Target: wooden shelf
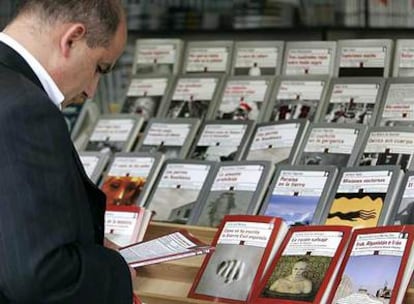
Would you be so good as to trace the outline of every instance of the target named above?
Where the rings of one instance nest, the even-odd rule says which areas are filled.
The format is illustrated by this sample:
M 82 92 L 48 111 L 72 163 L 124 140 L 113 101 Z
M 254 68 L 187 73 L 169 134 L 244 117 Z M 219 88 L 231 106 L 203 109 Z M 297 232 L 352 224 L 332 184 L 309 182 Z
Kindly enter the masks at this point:
M 137 277 L 134 281 L 134 290 L 145 304 L 206 304 L 214 302 L 186 298 L 191 287 L 199 268 L 204 260 L 205 256 L 195 256 L 195 257 L 137 268 Z M 216 228 L 201 227 L 197 226 L 170 224 L 165 223 L 151 222 L 146 234 L 145 239 L 152 239 L 172 232 L 181 229 L 186 229 L 204 242 L 211 243 L 217 230 Z M 414 304 L 414 282 L 412 282 L 410 287 L 407 292 L 403 304 Z M 215 300 L 214 303 L 222 303 Z

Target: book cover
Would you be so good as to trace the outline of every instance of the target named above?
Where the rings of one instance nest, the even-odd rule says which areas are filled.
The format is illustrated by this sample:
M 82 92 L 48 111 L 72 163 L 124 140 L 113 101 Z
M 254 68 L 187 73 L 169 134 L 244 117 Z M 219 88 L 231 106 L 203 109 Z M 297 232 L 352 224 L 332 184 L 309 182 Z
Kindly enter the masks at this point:
M 162 75 L 174 75 L 179 73 L 180 71 L 183 53 L 184 42 L 180 39 L 159 39 L 144 38 L 136 40 L 135 47 L 134 60 L 132 68 L 132 75 L 147 75 L 151 74 Z
M 387 225 L 390 221 L 397 192 L 399 188 L 402 176 L 402 170 L 397 166 L 377 166 L 375 167 L 363 167 L 343 168 L 340 172 L 335 185 L 332 190 L 324 211 L 321 222 L 327 225 L 344 225 L 359 228 L 381 226 Z
M 393 61 L 393 68 L 392 77 L 414 77 L 414 39 L 396 39 L 395 51 Z
M 106 115 L 101 115 L 95 125 L 84 150 L 87 151 L 93 151 L 109 153 L 124 152 L 130 152 L 134 145 L 140 130 L 143 124 L 144 120 L 142 117 L 132 114 L 104 114 Z
M 283 304 L 307 303 L 322 304 L 326 304 L 336 278 L 343 256 L 345 250 L 351 234 L 351 228 L 343 226 L 298 226 L 290 228 L 278 252 L 264 276 L 262 280 L 254 283 L 255 289 L 251 303 L 260 304 L 270 304 L 274 303 Z
M 253 120 L 257 122 L 262 120 L 268 103 L 275 78 L 271 76 L 249 77 L 251 76 L 233 76 L 227 78 L 225 82 L 223 91 L 217 103 L 215 114 L 215 119 L 232 120 Z
M 287 226 L 281 219 L 272 217 L 260 216 L 236 215 L 229 215 L 224 218 L 213 240 L 212 245 L 216 247 L 214 252 L 206 256 L 189 292 L 188 296 L 192 298 L 229 303 L 246 303 L 251 293 L 254 281 L 261 278 L 269 263 L 276 252 L 287 231 Z
M 250 120 L 245 121 L 215 120 L 208 120 L 203 122 L 199 133 L 196 138 L 189 154 L 188 153 L 190 159 L 199 160 L 222 161 L 235 161 L 240 160 L 246 148 L 253 129 L 254 122 Z
M 184 229 L 158 237 L 154 239 L 134 244 L 120 248 L 119 252 L 128 264 L 131 267 L 135 268 L 158 263 L 176 260 L 191 257 L 193 256 L 206 254 L 214 250 L 214 247 L 201 241 Z
M 254 77 L 261 76 L 272 76 L 279 75 L 281 70 L 284 46 L 284 41 L 236 41 L 231 71 L 232 71 L 231 75 L 238 76 L 250 76 Z
M 113 205 L 116 206 L 132 206 L 134 205 L 143 206 L 163 162 L 164 156 L 159 153 L 147 153 L 131 152 L 129 153 L 115 153 L 113 158 L 103 179 L 100 187 L 106 195 L 106 200 L 107 206 Z
M 322 214 L 329 194 L 335 181 L 338 169 L 334 166 L 302 166 L 278 165 L 272 181 L 270 184 L 269 190 L 263 202 L 259 213 L 263 215 L 281 217 L 289 226 L 298 225 L 307 225 L 320 223 Z
M 212 40 L 208 41 L 188 41 L 186 44 L 186 49 L 185 53 L 182 74 L 193 73 L 221 73 L 228 74 L 230 70 L 231 61 L 233 54 L 234 42 L 230 40 L 219 40 L 217 41 Z
M 218 96 L 221 91 L 223 83 L 223 75 L 217 74 L 209 74 L 207 75 L 191 75 L 181 76 L 176 79 L 174 86 L 169 95 L 161 116 L 165 118 L 196 118 L 203 120 L 212 118 L 216 104 Z
M 295 77 L 281 76 L 277 81 L 269 101 L 268 106 L 265 110 L 264 121 L 276 121 L 296 119 L 307 119 L 312 122 L 317 121 L 321 114 L 321 109 L 329 83 L 329 78 L 322 76 L 293 76 Z
M 247 146 L 245 155 L 242 159 L 251 160 L 265 160 L 270 161 L 274 164 L 283 164 L 285 163 L 292 164 L 296 159 L 299 148 L 303 143 L 303 139 L 306 131 L 309 125 L 309 121 L 304 119 L 295 120 L 274 122 L 261 123 L 257 124 L 248 146 Z
M 216 163 L 207 161 L 175 160 L 167 160 L 164 164 L 163 168 L 160 172 L 145 206 L 154 212 L 153 220 L 182 224 L 186 224 L 190 216 L 192 210 L 197 201 L 204 195 L 203 189 L 207 189 L 204 186 L 212 177 L 211 173 L 215 167 Z
M 346 124 L 324 123 L 311 123 L 304 138 L 304 143 L 299 150 L 296 165 L 334 165 L 338 167 L 349 167 L 354 165 L 358 158 L 358 154 L 361 149 L 362 143 L 367 131 L 368 127 L 360 124 Z
M 75 146 L 78 151 L 82 151 L 85 147 L 90 136 L 97 121 L 101 115 L 98 106 L 95 102 L 88 100 L 79 108 L 79 105 L 74 105 L 74 109 L 70 109 L 70 105 L 62 110 L 63 114 L 66 111 L 70 113 L 65 114 L 65 119 L 70 129 L 71 138 Z
M 376 121 L 386 80 L 380 77 L 349 77 L 347 78 L 335 78 L 331 80 L 323 107 L 320 121 L 330 123 L 358 123 L 373 126 Z
M 390 226 L 358 229 L 353 231 L 351 240 L 347 250 L 332 293 L 328 303 L 338 304 L 355 303 L 371 303 L 375 304 L 394 303 L 402 303 L 412 273 L 414 269 L 413 256 L 412 250 L 413 246 L 413 237 L 414 231 L 413 226 Z
M 384 91 L 383 98 L 379 112 L 377 121 L 377 125 L 393 127 L 398 126 L 407 126 L 411 127 L 414 126 L 414 106 L 412 102 L 412 97 L 414 93 L 414 77 L 407 77 L 405 78 L 394 78 L 387 80 L 386 86 Z
M 414 144 L 414 130 L 410 127 L 371 127 L 368 131 L 368 133 L 364 140 L 358 162 L 359 166 L 395 165 L 399 166 L 404 170 L 412 170 L 414 166 L 413 162 Z
M 109 154 L 105 153 L 94 152 L 80 151 L 79 153 L 79 157 L 87 175 L 91 180 L 94 184 L 99 184 L 100 180 L 105 169 L 108 164 L 110 158 Z
M 393 53 L 393 40 L 389 39 L 350 39 L 348 40 L 338 40 L 337 45 L 337 55 L 335 67 L 335 74 L 339 77 L 388 77 L 390 73 L 391 58 Z
M 151 118 L 159 116 L 166 101 L 166 97 L 171 88 L 173 81 L 173 77 L 169 76 L 142 76 L 138 77 L 136 76 L 131 79 L 128 87 L 124 101 L 121 107 L 121 113 L 136 114 L 143 117 L 146 122 Z
M 194 207 L 189 220 L 190 224 L 202 226 L 217 227 L 225 215 L 230 214 L 256 214 L 259 208 L 268 186 L 273 169 L 272 164 L 266 161 L 240 161 L 236 162 L 226 162 L 220 163 L 213 174 L 214 178 L 211 181 L 211 183 L 206 185 L 207 189 L 206 195 L 199 200 Z
M 334 76 L 334 70 L 336 54 L 337 41 L 287 41 L 285 47 L 285 55 L 284 55 L 282 75 L 293 76 L 298 76 L 303 75 L 308 76 L 312 75 L 329 76 Z
M 414 224 L 414 171 L 407 171 L 404 175 L 403 179 L 400 186 L 392 212 L 392 216 L 389 223 L 391 225 L 399 225 Z
M 145 129 L 136 146 L 135 151 L 151 153 L 158 152 L 163 153 L 167 159 L 176 158 L 184 159 L 188 154 L 197 132 L 200 124 L 200 120 L 195 118 L 177 118 L 173 119 L 155 118 L 151 118 L 145 128 Z

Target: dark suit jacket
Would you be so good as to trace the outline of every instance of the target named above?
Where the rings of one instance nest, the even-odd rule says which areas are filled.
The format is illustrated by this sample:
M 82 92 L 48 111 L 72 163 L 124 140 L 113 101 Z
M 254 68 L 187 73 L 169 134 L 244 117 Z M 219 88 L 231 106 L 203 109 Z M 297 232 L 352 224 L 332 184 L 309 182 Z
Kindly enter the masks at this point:
M 105 196 L 87 177 L 72 143 L 63 117 L 60 111 L 47 96 L 38 79 L 22 57 L 0 41 L 0 265 L 0 303 L 29 303 L 118 304 L 132 304 L 132 287 L 129 270 L 123 258 L 116 252 L 102 246 L 105 202 Z

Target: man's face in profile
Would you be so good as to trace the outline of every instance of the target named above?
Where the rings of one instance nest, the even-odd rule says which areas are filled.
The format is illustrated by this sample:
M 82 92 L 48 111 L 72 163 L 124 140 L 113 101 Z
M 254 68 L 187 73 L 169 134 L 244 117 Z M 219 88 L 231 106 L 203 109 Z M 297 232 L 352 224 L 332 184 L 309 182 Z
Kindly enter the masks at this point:
M 107 205 L 131 205 L 135 204 L 141 190 L 145 183 L 145 179 L 139 177 L 123 176 L 109 176 L 105 181 L 101 188 L 106 195 L 107 199 Z

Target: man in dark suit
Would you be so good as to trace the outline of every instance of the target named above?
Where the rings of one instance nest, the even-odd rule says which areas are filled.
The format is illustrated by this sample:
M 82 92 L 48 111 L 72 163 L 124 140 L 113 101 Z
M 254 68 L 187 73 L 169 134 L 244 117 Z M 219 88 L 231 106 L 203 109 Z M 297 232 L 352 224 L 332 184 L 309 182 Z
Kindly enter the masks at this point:
M 108 72 L 122 52 L 126 41 L 126 22 L 120 1 L 116 0 L 25 0 L 15 17 L 0 34 L 0 244 L 0 303 L 15 303 L 132 304 L 131 270 L 117 251 L 103 246 L 105 196 L 87 177 L 71 141 L 61 110 L 70 100 L 80 95 L 91 99 L 96 88 L 100 74 Z

